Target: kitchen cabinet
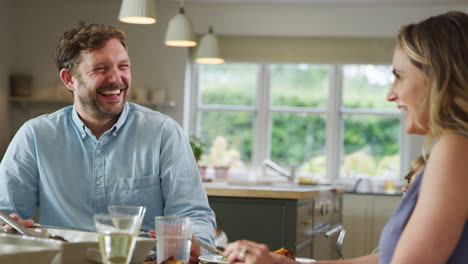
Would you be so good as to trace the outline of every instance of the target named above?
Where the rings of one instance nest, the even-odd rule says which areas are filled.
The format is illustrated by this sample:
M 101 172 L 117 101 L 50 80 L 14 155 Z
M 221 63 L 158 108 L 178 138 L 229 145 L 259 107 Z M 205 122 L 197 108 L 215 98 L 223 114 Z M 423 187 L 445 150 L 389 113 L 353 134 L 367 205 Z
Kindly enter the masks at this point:
M 215 211 L 218 228 L 226 232 L 229 242 L 244 239 L 251 240 L 268 245 L 272 251 L 280 248 L 295 249 L 298 257 L 321 259 L 337 258 L 334 245 L 338 234 L 327 238 L 319 230 L 325 231 L 336 225 L 341 223 L 342 215 L 342 192 L 330 189 L 317 191 L 312 195 L 306 195 L 297 197 L 293 195 L 284 195 L 278 190 L 268 191 L 268 186 L 261 190 L 246 190 L 244 186 L 237 189 L 226 189 L 223 196 L 219 195 L 221 189 L 217 189 L 219 192 L 211 190 L 205 186 L 210 206 Z M 291 190 L 284 190 L 284 192 L 291 192 Z
M 343 225 L 347 232 L 343 244 L 343 253 L 345 258 L 351 258 L 366 255 L 372 252 L 378 245 L 381 231 L 388 220 L 400 202 L 402 196 L 398 195 L 359 194 L 345 193 L 343 200 Z

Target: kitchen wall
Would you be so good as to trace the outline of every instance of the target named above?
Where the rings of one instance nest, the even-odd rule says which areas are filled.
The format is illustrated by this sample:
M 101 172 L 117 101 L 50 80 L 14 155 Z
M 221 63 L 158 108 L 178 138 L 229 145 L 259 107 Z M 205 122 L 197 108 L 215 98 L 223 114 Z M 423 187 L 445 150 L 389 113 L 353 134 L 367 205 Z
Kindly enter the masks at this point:
M 182 124 L 184 112 L 183 105 L 184 100 L 185 64 L 189 53 L 188 49 L 167 47 L 163 45 L 164 34 L 169 19 L 177 13 L 178 7 L 177 3 L 162 0 L 157 2 L 158 23 L 151 25 L 129 25 L 118 22 L 117 18 L 121 1 L 117 0 L 43 0 L 39 1 L 27 0 L 19 0 L 13 1 L 1 0 L 0 6 L 3 32 L 7 32 L 7 41 L 2 41 L 2 47 L 8 45 L 12 47 L 1 49 L 1 57 L 12 55 L 10 64 L 5 64 L 3 59 L 0 66 L 4 70 L 0 78 L 0 100 L 5 101 L 6 83 L 5 75 L 9 72 L 33 74 L 33 94 L 38 97 L 54 97 L 56 93 L 55 88 L 59 78 L 53 62 L 53 52 L 58 39 L 63 31 L 78 24 L 79 21 L 114 24 L 124 29 L 128 35 L 134 83 L 134 87 L 149 89 L 166 89 L 168 99 L 176 102 L 177 106 L 172 109 L 164 109 L 166 113 Z M 400 25 L 452 9 L 468 11 L 468 4 L 447 6 L 437 5 L 316 5 L 294 4 L 274 4 L 267 6 L 256 4 L 199 4 L 186 2 L 186 12 L 192 19 L 197 33 L 201 34 L 207 31 L 209 25 L 213 25 L 216 33 L 223 35 L 276 36 L 326 37 L 390 37 L 395 35 Z M 5 128 L 0 133 L 0 155 L 5 144 Z M 0 121 L 5 120 L 5 104 L 1 103 Z M 420 149 L 418 142 L 410 149 Z M 16 17 L 14 24 L 7 16 Z
M 2 157 L 8 143 L 8 134 L 9 128 L 8 123 L 7 97 L 9 89 L 8 88 L 8 82 L 9 62 L 10 58 L 9 56 L 11 49 L 11 42 L 8 40 L 11 35 L 11 29 L 10 25 L 12 24 L 11 15 L 11 6 L 10 1 L 6 0 L 0 0 L 0 30 L 2 37 L 2 41 L 0 41 L 0 157 Z

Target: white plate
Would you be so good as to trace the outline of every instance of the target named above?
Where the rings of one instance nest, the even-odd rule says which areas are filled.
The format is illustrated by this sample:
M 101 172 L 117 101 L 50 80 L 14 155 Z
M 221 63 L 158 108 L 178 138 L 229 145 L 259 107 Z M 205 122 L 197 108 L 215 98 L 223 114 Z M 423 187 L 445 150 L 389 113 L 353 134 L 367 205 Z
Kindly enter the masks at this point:
M 73 264 L 94 263 L 101 259 L 98 242 L 97 234 L 94 232 L 90 232 L 72 229 L 62 228 L 47 228 L 43 227 L 38 229 L 30 229 L 30 232 L 34 235 L 47 237 L 50 235 L 55 236 L 57 235 L 62 237 L 68 241 L 68 242 L 46 239 L 46 241 L 57 242 L 61 245 L 61 252 L 52 264 Z M 142 263 L 147 258 L 149 251 L 156 245 L 156 239 L 139 237 L 137 238 L 132 258 L 131 263 Z
M 229 263 L 221 258 L 223 258 L 223 256 L 219 255 L 203 255 L 205 256 L 200 256 L 199 259 L 200 260 L 204 262 L 207 262 L 224 264 Z M 296 257 L 296 259 L 295 260 L 302 263 L 315 262 L 315 260 L 307 258 Z

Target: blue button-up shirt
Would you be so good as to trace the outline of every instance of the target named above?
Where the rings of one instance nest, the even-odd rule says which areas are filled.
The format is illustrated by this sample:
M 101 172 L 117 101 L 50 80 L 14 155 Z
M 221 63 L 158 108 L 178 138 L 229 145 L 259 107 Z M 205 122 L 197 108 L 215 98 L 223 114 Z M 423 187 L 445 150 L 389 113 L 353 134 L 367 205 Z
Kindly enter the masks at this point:
M 154 217 L 164 215 L 192 217 L 194 234 L 203 241 L 214 245 L 215 216 L 209 205 L 188 140 L 182 129 L 175 121 L 160 113 L 132 103 L 126 103 L 123 112 L 114 126 L 97 139 L 80 119 L 74 107 L 70 106 L 51 114 L 42 115 L 27 122 L 20 128 L 10 144 L 0 165 L 0 210 L 10 213 L 15 212 L 23 218 L 31 218 L 38 206 L 40 223 L 46 225 L 66 227 L 75 227 L 94 230 L 92 215 L 100 213 L 107 213 L 107 205 L 142 205 L 147 207 L 142 229 L 147 230 L 154 229 Z

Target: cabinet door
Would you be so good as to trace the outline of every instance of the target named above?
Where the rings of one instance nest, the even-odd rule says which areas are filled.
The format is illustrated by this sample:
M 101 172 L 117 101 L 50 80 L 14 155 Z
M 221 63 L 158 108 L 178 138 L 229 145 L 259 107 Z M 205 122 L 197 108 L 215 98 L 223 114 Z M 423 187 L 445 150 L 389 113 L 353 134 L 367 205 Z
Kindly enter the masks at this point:
M 343 254 L 345 258 L 350 258 L 357 257 L 369 254 L 373 250 L 370 248 L 378 246 L 369 244 L 369 226 L 370 222 L 369 215 L 369 197 L 365 195 L 355 195 L 345 194 L 343 201 L 343 225 L 347 232 L 342 245 Z
M 290 249 L 295 248 L 296 236 L 297 202 L 293 200 L 267 199 L 245 198 L 217 197 L 209 196 L 209 202 L 216 215 L 217 226 L 227 234 L 229 241 L 234 241 L 242 239 L 247 239 L 266 244 L 273 250 L 283 247 Z
M 311 243 L 307 244 L 305 244 L 305 245 L 301 247 L 296 249 L 296 257 L 312 258 L 313 252 L 313 247 L 312 249 L 313 244 Z
M 371 233 L 370 240 L 370 245 L 378 245 L 380 239 L 380 235 L 383 228 L 394 211 L 395 211 L 401 200 L 400 196 L 373 196 L 372 199 L 372 209 L 371 207 L 372 223 L 370 233 Z
M 378 246 L 381 231 L 388 220 L 397 207 L 401 199 L 400 196 L 380 195 L 345 194 L 343 204 L 343 226 L 347 231 L 343 246 L 343 253 L 345 258 L 357 257 L 369 254 Z
M 297 213 L 297 221 L 296 226 L 297 224 L 296 245 L 298 246 L 309 240 L 310 242 L 311 238 L 311 233 L 314 225 L 313 221 L 314 213 L 314 204 L 312 200 L 311 201 L 307 203 L 303 203 L 299 205 Z

